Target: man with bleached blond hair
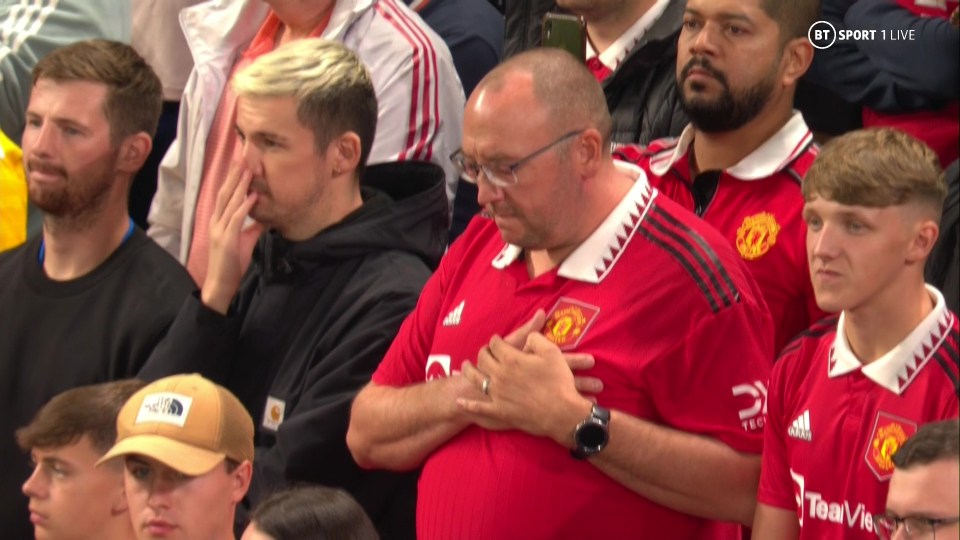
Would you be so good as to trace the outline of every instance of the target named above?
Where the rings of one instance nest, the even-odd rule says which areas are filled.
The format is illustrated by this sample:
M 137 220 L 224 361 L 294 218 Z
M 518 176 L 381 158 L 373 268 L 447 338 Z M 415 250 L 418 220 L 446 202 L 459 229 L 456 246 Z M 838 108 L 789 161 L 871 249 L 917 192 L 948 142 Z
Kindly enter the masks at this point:
M 262 56 L 235 75 L 232 86 L 238 97 L 236 129 L 241 143 L 239 157 L 219 194 L 210 227 L 209 269 L 199 295 L 190 298 L 142 375 L 149 378 L 185 371 L 200 371 L 221 382 L 237 395 L 257 422 L 257 458 L 248 502 L 254 504 L 274 489 L 291 481 L 307 481 L 345 488 L 358 500 L 381 530 L 413 532 L 414 478 L 410 475 L 365 472 L 354 463 L 345 443 L 350 404 L 355 392 L 368 381 L 443 251 L 447 219 L 443 169 L 428 163 L 403 162 L 366 166 L 377 126 L 377 99 L 369 74 L 357 55 L 332 40 L 301 39 Z M 242 261 L 253 252 L 253 263 L 244 276 Z M 249 228 L 264 230 L 255 247 Z
M 449 50 L 440 38 L 400 0 L 321 0 L 301 1 L 279 0 L 220 0 L 183 9 L 181 21 L 195 64 L 182 99 L 177 137 L 160 166 L 157 191 L 148 217 L 150 237 L 185 264 L 197 283 L 202 283 L 208 269 L 209 238 L 207 224 L 216 209 L 217 194 L 228 176 L 230 162 L 237 158 L 242 143 L 233 129 L 237 115 L 237 96 L 230 81 L 243 69 L 259 57 L 293 41 L 317 37 L 336 41 L 357 54 L 368 70 L 378 103 L 376 137 L 371 143 L 369 162 L 376 164 L 397 161 L 427 161 L 445 167 L 448 196 L 452 202 L 458 177 L 448 156 L 458 147 L 464 97 Z M 251 259 L 244 259 L 244 270 Z

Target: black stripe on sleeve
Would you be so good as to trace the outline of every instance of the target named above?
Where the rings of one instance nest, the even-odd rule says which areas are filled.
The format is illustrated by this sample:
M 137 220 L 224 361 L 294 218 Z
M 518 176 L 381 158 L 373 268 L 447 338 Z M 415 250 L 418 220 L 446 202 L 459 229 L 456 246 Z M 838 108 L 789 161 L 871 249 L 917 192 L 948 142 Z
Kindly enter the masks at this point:
M 707 300 L 713 313 L 717 313 L 720 309 L 714 296 L 703 279 L 696 271 L 690 262 L 676 249 L 665 241 L 657 237 L 646 227 L 642 225 L 637 230 L 649 240 L 672 255 L 690 275 Z
M 684 249 L 693 255 L 700 264 L 701 268 L 709 275 L 718 295 L 722 297 L 726 306 L 739 301 L 739 292 L 732 279 L 712 247 L 708 245 L 702 236 L 666 212 L 657 205 L 653 205 L 651 209 L 652 214 L 668 223 L 677 229 L 683 236 L 675 233 L 671 235 Z M 720 277 L 726 286 L 726 291 L 717 280 L 716 276 Z M 694 243 L 702 250 L 703 256 L 694 248 Z
M 949 364 L 950 360 L 943 358 L 947 355 L 945 349 L 941 349 L 938 353 L 934 355 L 934 358 L 946 374 L 951 381 L 954 387 L 954 394 L 960 399 L 960 379 Z M 953 357 L 952 361 L 956 362 L 956 357 Z
M 809 328 L 799 334 L 786 345 L 781 351 L 778 357 L 791 353 L 799 349 L 803 341 L 809 339 L 818 339 L 824 335 L 836 330 L 839 315 L 828 315 L 815 323 Z

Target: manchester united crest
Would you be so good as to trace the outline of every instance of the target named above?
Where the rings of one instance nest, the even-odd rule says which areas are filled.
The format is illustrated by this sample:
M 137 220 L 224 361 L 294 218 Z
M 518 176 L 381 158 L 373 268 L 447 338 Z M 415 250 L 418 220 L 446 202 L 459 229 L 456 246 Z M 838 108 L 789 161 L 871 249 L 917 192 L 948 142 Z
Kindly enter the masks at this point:
M 874 428 L 867 444 L 865 456 L 867 464 L 880 481 L 887 481 L 892 475 L 894 468 L 892 456 L 917 429 L 916 423 L 882 412 L 878 412 Z
M 554 343 L 562 350 L 569 350 L 575 348 L 580 342 L 599 312 L 599 308 L 582 302 L 563 297 L 561 297 L 549 313 L 543 332 L 547 339 Z
M 758 259 L 768 252 L 775 245 L 780 226 L 772 213 L 764 212 L 745 217 L 737 232 L 736 246 L 743 259 L 748 261 Z

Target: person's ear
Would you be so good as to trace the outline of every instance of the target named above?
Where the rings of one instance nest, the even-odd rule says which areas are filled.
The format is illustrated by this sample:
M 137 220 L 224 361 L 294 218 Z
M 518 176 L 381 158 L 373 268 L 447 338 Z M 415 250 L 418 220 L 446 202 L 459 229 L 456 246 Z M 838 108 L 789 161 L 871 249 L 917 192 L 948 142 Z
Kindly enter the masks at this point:
M 129 508 L 125 492 L 125 483 L 122 460 L 113 460 L 120 462 L 120 466 L 116 472 L 118 479 L 117 489 L 113 490 L 111 497 L 111 502 L 110 509 L 112 515 L 116 516 L 127 512 Z M 107 463 L 102 466 L 107 467 L 116 466 L 116 463 Z
M 926 261 L 934 247 L 939 236 L 939 226 L 933 219 L 923 219 L 916 224 L 913 235 L 907 248 L 906 259 L 907 263 L 923 263 Z
M 796 85 L 798 81 L 806 72 L 812 63 L 814 52 L 813 47 L 807 38 L 798 38 L 790 40 L 786 45 L 781 60 L 781 82 L 785 87 Z
M 150 153 L 152 148 L 152 139 L 146 132 L 138 132 L 138 133 L 125 137 L 120 144 L 117 157 L 117 170 L 130 175 L 134 175 L 142 168 Z
M 125 490 L 121 489 L 111 505 L 111 511 L 112 515 L 120 515 L 124 513 L 128 512 L 129 508 L 125 494 Z
M 596 128 L 590 128 L 585 130 L 573 142 L 570 154 L 574 161 L 573 165 L 580 169 L 583 173 L 583 177 L 593 177 L 603 164 L 606 153 L 602 134 Z
M 231 474 L 231 500 L 235 503 L 242 501 L 250 486 L 252 475 L 252 464 L 248 459 L 239 464 Z
M 334 176 L 338 176 L 343 173 L 348 172 L 352 174 L 360 167 L 361 145 L 360 137 L 355 132 L 347 131 L 334 139 L 328 148 L 328 161 Z

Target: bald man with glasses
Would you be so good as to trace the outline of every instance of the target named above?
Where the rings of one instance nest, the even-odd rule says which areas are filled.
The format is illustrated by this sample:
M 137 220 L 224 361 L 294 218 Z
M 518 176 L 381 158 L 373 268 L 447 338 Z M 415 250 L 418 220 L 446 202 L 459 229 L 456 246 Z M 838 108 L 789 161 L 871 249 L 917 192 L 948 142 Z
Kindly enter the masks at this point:
M 757 288 L 733 250 L 713 229 L 651 188 L 640 168 L 611 160 L 611 122 L 601 88 L 583 64 L 566 52 L 542 49 L 521 54 L 498 66 L 477 86 L 465 110 L 463 147 L 451 157 L 466 181 L 478 183 L 478 201 L 485 211 L 450 248 L 369 384 L 354 401 L 347 443 L 361 466 L 401 470 L 423 468 L 418 491 L 417 538 L 666 538 L 739 538 L 739 523 L 751 523 L 762 438 L 744 425 L 744 414 L 761 414 L 763 399 L 758 386 L 766 382 L 772 360 L 772 321 Z
M 451 159 L 461 172 L 461 178 L 468 182 L 477 185 L 481 171 L 489 183 L 495 187 L 507 188 L 518 183 L 517 170 L 534 159 L 573 137 L 580 134 L 585 130 L 575 130 L 567 133 L 550 143 L 511 164 L 489 165 L 482 165 L 470 159 L 461 149 L 451 155 Z

